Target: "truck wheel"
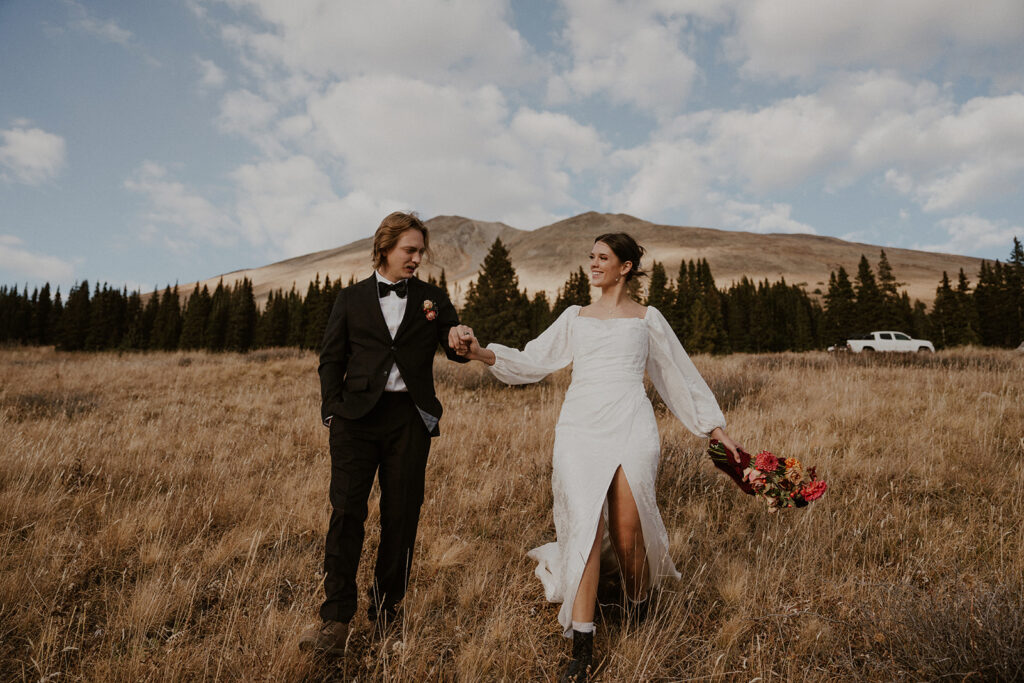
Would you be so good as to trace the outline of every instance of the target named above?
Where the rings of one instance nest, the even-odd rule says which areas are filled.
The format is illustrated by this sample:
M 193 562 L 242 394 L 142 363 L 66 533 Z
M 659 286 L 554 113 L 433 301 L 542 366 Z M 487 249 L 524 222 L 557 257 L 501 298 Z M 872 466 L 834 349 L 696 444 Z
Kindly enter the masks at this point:
M 922 346 L 917 349 L 918 353 L 932 353 L 932 349 Z
M 876 350 L 872 347 L 867 346 L 862 349 L 862 352 L 868 353 L 872 353 Z

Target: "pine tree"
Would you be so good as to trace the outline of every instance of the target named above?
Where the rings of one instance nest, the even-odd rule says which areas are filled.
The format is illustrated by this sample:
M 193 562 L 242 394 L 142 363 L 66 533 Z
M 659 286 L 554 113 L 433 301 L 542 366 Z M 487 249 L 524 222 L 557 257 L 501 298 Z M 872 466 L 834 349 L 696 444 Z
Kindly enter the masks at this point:
M 304 304 L 306 327 L 305 339 L 303 346 L 309 349 L 319 349 L 323 339 L 332 306 L 336 297 L 330 295 L 331 283 L 328 275 L 325 280 L 325 285 L 321 289 L 319 273 L 317 273 L 315 280 L 309 284 Z
M 286 345 L 289 327 L 288 317 L 289 309 L 288 301 L 281 289 L 269 293 L 267 302 L 258 319 L 257 326 L 256 345 L 262 347 L 279 347 Z
M 165 289 L 159 303 L 159 308 L 153 324 L 153 330 L 150 343 L 150 349 L 170 351 L 178 348 L 182 325 L 182 317 L 177 283 L 173 289 L 168 285 Z
M 774 338 L 776 328 L 775 317 L 772 310 L 770 287 L 767 280 L 758 283 L 751 312 L 750 323 L 751 350 L 755 352 L 773 351 Z
M 530 337 L 534 338 L 546 329 L 552 320 L 552 313 L 546 292 L 541 290 L 536 293 L 531 301 L 529 301 L 530 316 Z
M 305 307 L 302 297 L 296 289 L 294 282 L 287 296 L 288 318 L 288 329 L 285 344 L 292 347 L 301 347 L 305 339 Z
M 448 288 L 448 286 L 445 269 L 443 267 L 439 277 L 438 283 L 438 287 L 442 289 L 446 296 L 450 298 L 450 294 Z
M 679 339 L 685 339 L 689 337 L 691 312 L 695 301 L 699 295 L 699 285 L 697 281 L 696 267 L 692 259 L 688 265 L 686 261 L 681 261 L 675 288 L 675 296 L 666 318 Z
M 883 318 L 883 305 L 882 296 L 873 272 L 866 257 L 862 255 L 858 266 L 858 270 L 855 280 L 856 311 L 858 324 L 862 327 L 868 329 L 876 329 L 881 325 Z
M 222 280 L 220 280 L 211 297 L 210 311 L 204 336 L 204 348 L 213 351 L 224 351 L 227 340 L 228 319 L 230 314 L 230 307 L 231 293 L 229 288 L 225 287 Z
M 85 279 L 76 287 L 72 287 L 69 291 L 58 339 L 58 346 L 61 350 L 72 351 L 84 349 L 90 326 L 90 306 L 89 283 Z
M 60 329 L 64 309 L 59 285 L 54 295 L 53 304 L 50 315 L 48 344 L 56 344 L 58 333 Z
M 572 272 L 559 292 L 550 314 L 552 320 L 556 318 L 571 305 L 587 306 L 592 302 L 591 294 L 590 281 L 583 268 L 579 267 L 577 271 Z
M 744 275 L 740 282 L 732 285 L 726 295 L 727 308 L 726 322 L 731 350 L 735 352 L 750 352 L 754 350 L 750 333 L 751 319 L 756 293 L 756 286 Z
M 881 298 L 878 325 L 881 329 L 900 330 L 905 328 L 906 319 L 901 304 L 899 289 L 903 284 L 897 281 L 884 250 L 881 250 L 877 269 L 877 279 L 879 294 Z
M 60 295 L 60 289 L 58 286 L 56 291 L 53 295 L 53 307 L 50 313 L 50 344 L 57 344 L 57 336 L 60 331 L 60 322 L 63 318 L 63 300 Z
M 226 336 L 226 348 L 233 351 L 244 352 L 252 348 L 254 342 L 257 313 L 252 282 L 246 277 L 240 282 L 236 282 L 230 297 L 229 306 L 228 322 Z
M 27 295 L 27 284 L 25 297 L 19 293 L 16 285 L 8 290 L 6 287 L 0 288 L 0 342 L 19 342 L 23 343 L 26 338 L 30 336 L 31 314 L 31 303 Z
M 996 277 L 996 269 L 983 260 L 978 273 L 978 281 L 973 294 L 973 304 L 978 317 L 978 333 L 981 345 L 990 346 L 1002 345 L 1004 336 L 1006 323 L 1005 316 L 1002 310 L 1003 304 L 1000 296 L 1001 282 Z
M 709 334 L 712 340 L 713 347 L 710 352 L 719 353 L 727 353 L 729 349 L 728 335 L 725 324 L 721 292 L 717 288 L 707 259 L 701 259 L 697 264 L 697 275 L 700 291 L 700 297 L 708 314 Z
M 125 331 L 119 343 L 119 348 L 127 350 L 142 350 L 146 348 L 144 332 L 143 311 L 143 306 L 140 292 L 136 290 L 127 298 L 125 320 Z
M 116 348 L 124 335 L 126 322 L 127 303 L 126 298 L 120 291 L 110 288 L 105 282 L 102 289 L 97 285 L 91 304 L 90 325 L 84 348 L 91 350 L 102 350 Z
M 977 312 L 974 306 L 974 300 L 972 296 L 969 282 L 962 268 L 960 268 L 958 278 L 958 285 L 955 293 L 956 307 L 956 335 L 958 344 L 977 344 L 981 341 L 977 331 L 979 326 Z
M 529 311 L 521 305 L 522 296 L 518 289 L 518 279 L 505 246 L 497 237 L 486 256 L 476 281 L 470 285 L 461 317 L 463 322 L 473 328 L 479 339 L 485 343 L 496 342 L 521 348 L 530 338 Z
M 46 345 L 52 343 L 52 336 L 51 327 L 53 307 L 49 284 L 47 281 L 39 292 L 38 297 L 34 296 L 35 302 L 32 313 L 32 321 L 31 340 L 33 344 Z
M 84 345 L 84 349 L 92 351 L 101 350 L 107 333 L 109 316 L 107 298 L 102 295 L 98 282 L 94 286 L 94 292 L 90 302 L 90 314 L 89 327 Z
M 824 329 L 823 342 L 830 345 L 842 345 L 858 331 L 858 320 L 855 300 L 856 296 L 848 275 L 844 268 L 840 266 L 838 273 L 831 272 L 828 289 L 824 297 L 825 301 Z
M 955 294 L 947 274 L 944 270 L 941 282 L 938 287 L 929 320 L 932 331 L 934 343 L 937 348 L 946 348 L 957 344 L 956 331 L 957 303 Z
M 919 300 L 915 300 L 912 311 L 909 333 L 913 338 L 929 340 L 934 337 L 931 321 L 927 313 L 925 304 Z
M 208 288 L 204 283 L 201 290 L 197 282 L 186 304 L 182 322 L 182 329 L 179 343 L 180 349 L 193 350 L 202 348 L 204 335 L 207 326 L 211 308 L 211 299 Z
M 713 353 L 715 349 L 715 332 L 711 317 L 708 312 L 703 297 L 699 297 L 693 303 L 689 317 L 688 328 L 691 331 L 683 343 L 688 353 Z
M 1009 261 L 1004 268 L 1004 293 L 1007 298 L 1008 310 L 1007 332 L 1008 346 L 1017 347 L 1024 339 L 1024 248 L 1018 238 L 1014 237 Z
M 648 286 L 648 290 L 646 299 L 644 303 L 648 306 L 653 306 L 659 310 L 667 310 L 674 297 L 674 292 L 669 281 L 663 264 L 655 260 L 652 266 Z

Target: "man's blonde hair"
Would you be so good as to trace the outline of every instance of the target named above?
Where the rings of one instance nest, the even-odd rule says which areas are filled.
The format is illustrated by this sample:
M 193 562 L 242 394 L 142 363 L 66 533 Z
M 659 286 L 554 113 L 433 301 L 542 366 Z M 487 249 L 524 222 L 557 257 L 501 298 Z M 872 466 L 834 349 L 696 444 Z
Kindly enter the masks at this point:
M 380 224 L 374 235 L 372 256 L 374 269 L 380 269 L 386 262 L 387 254 L 394 248 L 402 234 L 410 229 L 417 229 L 423 234 L 424 247 L 429 249 L 428 229 L 423 222 L 415 212 L 407 212 L 396 211 L 385 217 Z

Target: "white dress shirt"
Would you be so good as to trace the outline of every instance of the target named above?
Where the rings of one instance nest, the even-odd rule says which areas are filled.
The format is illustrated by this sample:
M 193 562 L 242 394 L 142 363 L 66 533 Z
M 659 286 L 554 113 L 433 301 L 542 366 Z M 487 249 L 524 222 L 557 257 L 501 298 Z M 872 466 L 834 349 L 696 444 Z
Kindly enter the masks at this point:
M 400 298 L 393 292 L 389 292 L 387 296 L 378 299 L 387 327 L 393 340 L 403 319 L 407 307 L 408 297 Z M 397 364 L 392 365 L 384 391 L 391 392 L 402 392 L 407 391 L 407 387 L 399 372 Z M 374 271 L 377 282 L 383 282 L 390 285 L 397 284 L 383 277 L 378 271 Z

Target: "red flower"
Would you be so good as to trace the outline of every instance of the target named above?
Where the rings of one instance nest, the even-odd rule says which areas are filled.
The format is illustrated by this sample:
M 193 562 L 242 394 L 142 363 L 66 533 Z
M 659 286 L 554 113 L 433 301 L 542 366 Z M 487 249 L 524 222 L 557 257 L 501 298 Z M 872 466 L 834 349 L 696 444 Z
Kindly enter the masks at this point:
M 437 312 L 434 310 L 426 310 L 425 315 L 426 319 L 430 321 L 434 320 L 437 316 Z
M 761 451 L 756 457 L 755 464 L 755 468 L 763 472 L 774 472 L 778 466 L 778 459 L 771 453 L 767 451 Z
M 818 480 L 809 482 L 802 487 L 802 494 L 805 500 L 809 502 L 813 501 L 821 497 L 825 492 L 827 488 L 827 485 L 825 481 Z

